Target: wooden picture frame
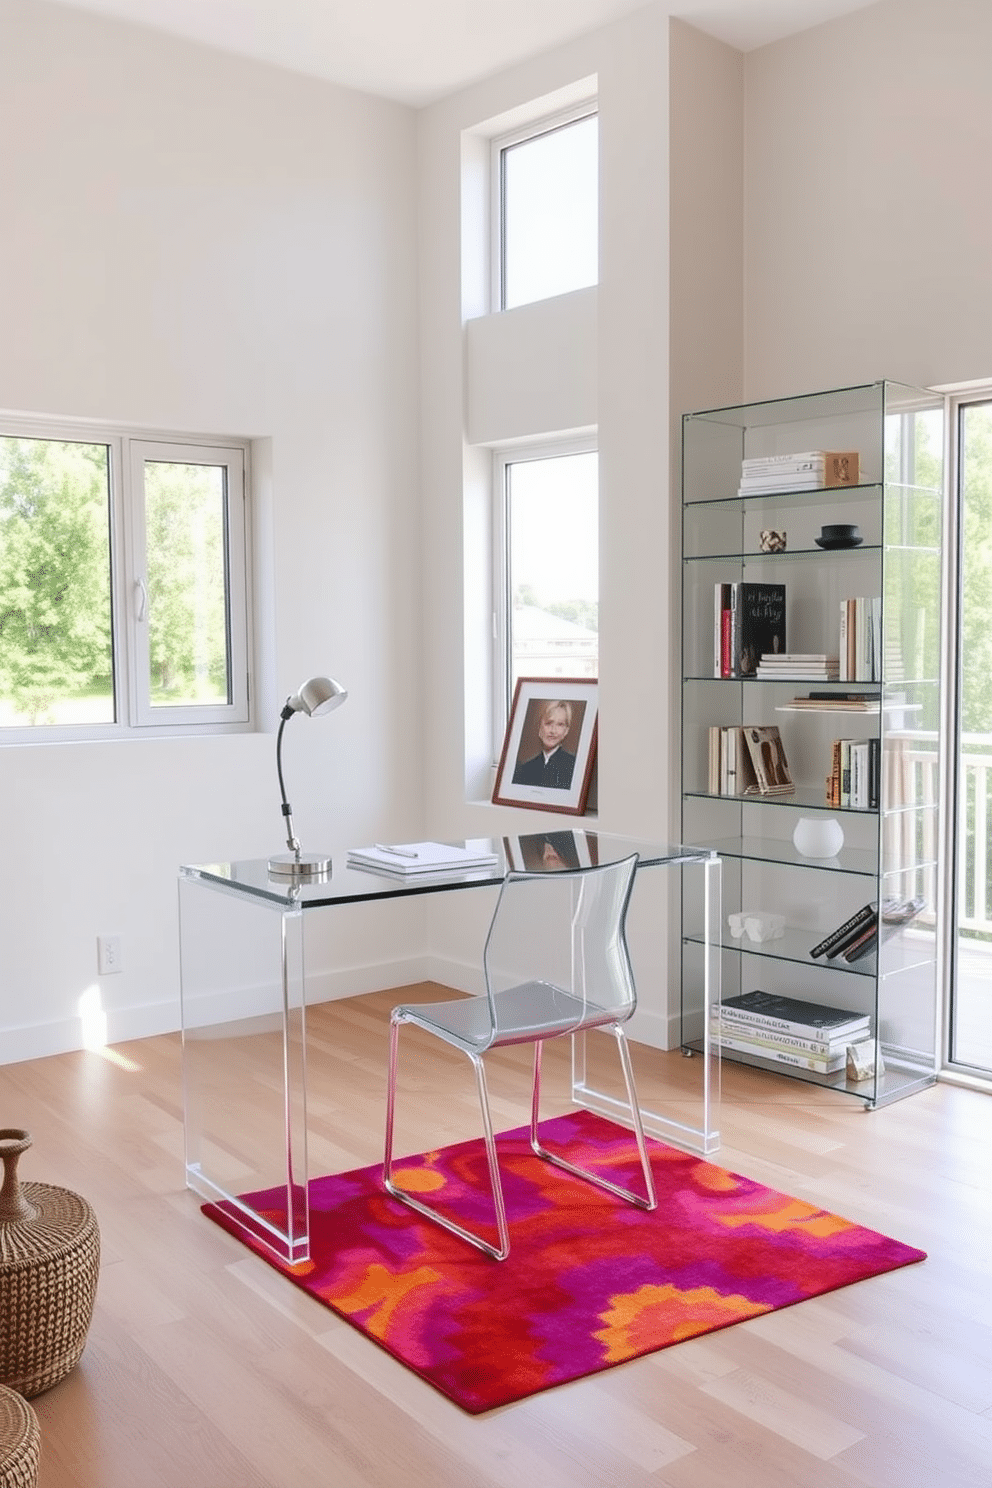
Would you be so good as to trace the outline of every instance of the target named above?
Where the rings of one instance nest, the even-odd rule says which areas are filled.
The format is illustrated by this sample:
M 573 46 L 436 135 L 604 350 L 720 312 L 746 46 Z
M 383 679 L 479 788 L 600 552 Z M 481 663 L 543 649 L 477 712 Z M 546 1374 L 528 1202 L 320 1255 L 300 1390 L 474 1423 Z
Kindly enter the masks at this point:
M 594 678 L 520 678 L 516 685 L 492 797 L 493 803 L 582 816 L 586 808 L 597 743 L 598 717 L 598 681 Z

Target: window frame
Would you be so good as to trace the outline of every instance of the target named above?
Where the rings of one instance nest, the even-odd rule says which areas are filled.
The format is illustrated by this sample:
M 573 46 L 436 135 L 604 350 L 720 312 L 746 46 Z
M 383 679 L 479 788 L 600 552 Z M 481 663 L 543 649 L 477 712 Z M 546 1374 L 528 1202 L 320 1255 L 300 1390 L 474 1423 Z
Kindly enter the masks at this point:
M 249 731 L 252 726 L 252 597 L 250 481 L 250 441 L 246 438 L 133 429 L 95 421 L 0 414 L 0 437 L 102 445 L 108 450 L 108 521 L 114 720 L 103 723 L 0 726 L 0 747 Z M 230 702 L 169 708 L 151 707 L 147 671 L 147 627 L 143 643 L 138 631 L 141 590 L 147 584 L 144 545 L 144 486 L 136 474 L 146 458 L 225 466 L 226 503 L 225 559 L 228 589 Z
M 493 736 L 493 766 L 499 762 L 512 702 L 511 622 L 512 599 L 510 563 L 509 470 L 511 465 L 599 452 L 598 430 L 587 434 L 553 437 L 541 441 L 498 446 L 492 452 L 491 522 L 493 563 L 492 568 L 493 612 L 492 616 Z
M 547 114 L 493 137 L 490 144 L 490 218 L 493 228 L 490 237 L 491 254 L 490 277 L 491 303 L 495 311 L 502 312 L 508 308 L 505 299 L 506 224 L 505 215 L 505 187 L 503 167 L 504 153 L 509 149 L 568 127 L 586 118 L 599 115 L 599 96 L 591 96 L 566 108 Z

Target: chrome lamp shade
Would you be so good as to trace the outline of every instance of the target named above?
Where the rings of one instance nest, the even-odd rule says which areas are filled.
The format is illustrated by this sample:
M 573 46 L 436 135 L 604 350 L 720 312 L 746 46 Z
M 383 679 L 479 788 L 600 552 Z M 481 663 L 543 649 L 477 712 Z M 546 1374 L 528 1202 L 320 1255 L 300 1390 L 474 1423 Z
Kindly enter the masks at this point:
M 329 712 L 346 702 L 348 691 L 336 681 L 327 677 L 318 676 L 309 679 L 301 685 L 297 692 L 289 696 L 281 712 L 276 747 L 277 770 L 288 852 L 268 858 L 268 870 L 271 874 L 298 880 L 327 878 L 331 871 L 331 859 L 326 856 L 302 853 L 294 828 L 292 810 L 287 797 L 283 774 L 281 757 L 283 732 L 289 719 L 299 711 L 313 718 Z

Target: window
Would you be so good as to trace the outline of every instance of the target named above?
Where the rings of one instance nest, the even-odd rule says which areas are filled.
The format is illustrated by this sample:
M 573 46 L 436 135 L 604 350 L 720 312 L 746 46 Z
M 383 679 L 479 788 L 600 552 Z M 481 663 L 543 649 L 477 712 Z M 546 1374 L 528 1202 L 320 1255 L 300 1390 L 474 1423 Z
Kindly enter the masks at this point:
M 244 446 L 205 446 L 169 439 L 145 440 L 106 431 L 7 425 L 0 432 L 0 736 L 5 740 L 118 736 L 134 728 L 186 731 L 195 726 L 243 725 L 248 719 L 247 537 Z
M 955 437 L 956 573 L 956 685 L 953 751 L 956 786 L 956 873 L 953 889 L 952 973 L 947 980 L 950 989 L 949 1052 L 951 1063 L 980 1075 L 992 1073 L 992 1040 L 988 1013 L 992 996 L 992 873 L 989 866 L 992 841 L 992 633 L 989 626 L 989 601 L 992 590 L 992 388 L 951 401 Z
M 494 304 L 507 309 L 595 284 L 598 279 L 598 115 L 588 102 L 580 111 L 494 141 L 494 171 L 499 229 Z
M 594 448 L 573 443 L 537 450 L 502 452 L 495 456 L 495 550 L 497 561 L 494 592 L 498 596 L 494 627 L 497 649 L 495 715 L 497 756 L 518 677 L 596 677 L 598 673 L 598 454 Z

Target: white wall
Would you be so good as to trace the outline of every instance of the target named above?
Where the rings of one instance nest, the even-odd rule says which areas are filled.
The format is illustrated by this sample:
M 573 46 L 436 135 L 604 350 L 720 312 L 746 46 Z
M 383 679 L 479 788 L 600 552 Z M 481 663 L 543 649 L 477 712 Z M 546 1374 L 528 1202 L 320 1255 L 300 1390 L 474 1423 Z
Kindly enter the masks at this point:
M 928 386 L 988 377 L 992 371 L 992 298 L 988 293 L 992 246 L 992 204 L 987 187 L 992 143 L 992 7 L 984 0 L 886 0 L 879 4 L 750 54 L 746 57 L 746 386 L 749 400 L 887 378 Z
M 0 749 L 0 1062 L 79 1045 L 78 998 L 98 979 L 112 1039 L 178 1026 L 176 871 L 178 863 L 263 855 L 282 846 L 272 730 L 283 698 L 313 672 L 330 671 L 352 691 L 347 707 L 326 719 L 293 721 L 285 740 L 286 774 L 304 847 L 341 848 L 384 830 L 420 831 L 421 722 L 413 693 L 420 655 L 417 466 L 415 123 L 405 108 L 38 0 L 0 0 L 0 408 L 256 437 L 263 680 L 258 732 L 228 737 L 17 746 Z M 422 942 L 415 917 L 387 917 L 374 944 L 387 984 L 406 979 Z M 334 964 L 354 969 L 330 988 L 357 990 L 376 983 L 360 916 L 335 916 Z M 124 974 L 97 979 L 96 935 L 123 935 Z M 316 948 L 315 972 L 331 965 L 330 949 Z

